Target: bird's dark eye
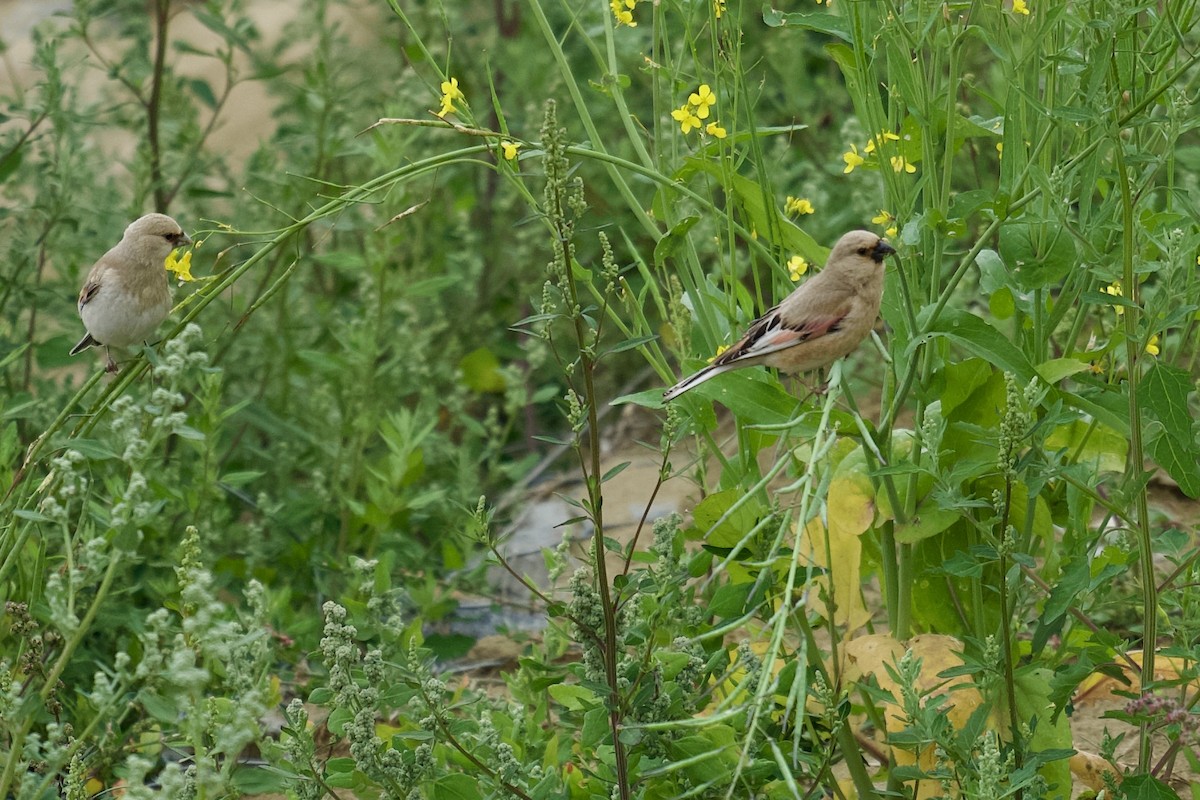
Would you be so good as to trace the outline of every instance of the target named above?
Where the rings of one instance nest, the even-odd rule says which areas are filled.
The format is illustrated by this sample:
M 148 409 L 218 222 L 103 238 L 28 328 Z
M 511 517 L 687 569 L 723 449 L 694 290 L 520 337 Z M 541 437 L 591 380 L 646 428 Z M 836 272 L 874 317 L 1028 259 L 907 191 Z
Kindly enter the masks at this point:
M 868 253 L 868 249 L 865 247 L 860 247 L 857 251 L 857 253 L 861 255 L 865 255 Z

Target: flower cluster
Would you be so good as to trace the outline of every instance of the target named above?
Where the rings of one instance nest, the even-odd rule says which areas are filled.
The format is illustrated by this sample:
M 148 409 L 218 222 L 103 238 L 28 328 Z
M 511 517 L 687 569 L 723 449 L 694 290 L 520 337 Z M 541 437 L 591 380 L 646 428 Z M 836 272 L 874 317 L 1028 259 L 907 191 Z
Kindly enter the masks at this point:
M 797 216 L 815 213 L 815 209 L 811 201 L 805 198 L 796 198 L 790 195 L 786 198 L 785 205 L 785 213 L 789 216 Z
M 886 225 L 885 235 L 889 237 L 894 237 L 898 234 L 897 219 L 893 214 L 881 208 L 879 212 L 872 220 L 873 223 L 879 225 Z
M 1026 16 L 1030 15 L 1030 10 L 1026 1 L 1027 0 L 1013 0 L 1012 7 L 1012 13 L 1022 15 Z
M 636 27 L 637 23 L 633 16 L 633 11 L 636 7 L 638 0 L 610 0 L 610 6 L 616 22 L 618 26 L 623 25 L 630 27 Z
M 671 115 L 680 125 L 682 133 L 686 134 L 695 129 L 700 129 L 703 124 L 705 133 L 719 139 L 726 138 L 727 132 L 715 119 L 705 124 L 711 113 L 711 109 L 717 102 L 716 94 L 708 84 L 702 84 L 696 91 L 690 94 L 687 101 L 679 108 L 672 111 Z
M 454 105 L 455 101 L 465 103 L 465 96 L 459 87 L 457 78 L 451 77 L 448 81 L 443 81 L 440 85 L 441 94 L 440 106 L 439 110 L 433 112 L 438 118 L 444 118 L 447 114 L 458 113 L 458 109 Z
M 851 144 L 842 157 L 845 164 L 844 173 L 848 174 L 858 167 L 866 165 L 872 156 L 877 156 L 881 160 L 871 165 L 876 166 L 881 162 L 883 150 L 892 142 L 899 141 L 901 137 L 889 131 L 881 131 L 867 142 L 861 152 L 855 144 Z M 911 174 L 916 172 L 916 166 L 901 154 L 893 154 L 888 157 L 888 162 L 894 172 Z
M 797 282 L 808 270 L 809 264 L 802 256 L 795 254 L 789 260 L 786 265 L 788 270 L 789 277 L 792 282 Z
M 178 249 L 172 251 L 167 257 L 164 264 L 166 270 L 175 274 L 177 278 L 180 282 L 190 282 L 195 280 L 191 273 L 191 262 L 194 249 L 199 248 L 202 242 L 197 240 L 192 249 L 188 250 L 180 256 Z

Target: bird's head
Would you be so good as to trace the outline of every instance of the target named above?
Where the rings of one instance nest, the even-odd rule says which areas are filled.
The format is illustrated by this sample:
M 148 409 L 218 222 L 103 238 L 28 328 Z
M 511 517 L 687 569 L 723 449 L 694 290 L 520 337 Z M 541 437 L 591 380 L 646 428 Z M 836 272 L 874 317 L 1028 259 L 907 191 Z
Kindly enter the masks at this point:
M 163 214 L 152 213 L 143 216 L 131 223 L 125 230 L 122 241 L 161 263 L 175 248 L 188 246 L 193 242 L 173 218 Z
M 875 233 L 864 230 L 855 230 L 844 235 L 835 245 L 830 255 L 830 261 L 857 259 L 869 259 L 877 264 L 881 264 L 884 258 L 896 252 L 894 248 L 884 239 Z

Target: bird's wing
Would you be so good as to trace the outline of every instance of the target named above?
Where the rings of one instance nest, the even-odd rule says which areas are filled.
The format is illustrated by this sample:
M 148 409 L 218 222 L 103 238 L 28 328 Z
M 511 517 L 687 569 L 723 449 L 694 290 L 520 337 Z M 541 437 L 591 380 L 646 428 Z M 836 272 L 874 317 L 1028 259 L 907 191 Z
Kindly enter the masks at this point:
M 100 288 L 100 283 L 98 279 L 89 279 L 84 285 L 81 290 L 78 301 L 78 307 L 81 311 L 86 304 L 95 297 Z
M 851 309 L 852 301 L 846 300 L 834 309 L 823 309 L 821 313 L 798 317 L 781 313 L 782 306 L 777 306 L 751 325 L 742 339 L 714 361 L 713 367 L 741 360 L 762 357 L 820 337 L 836 331 Z

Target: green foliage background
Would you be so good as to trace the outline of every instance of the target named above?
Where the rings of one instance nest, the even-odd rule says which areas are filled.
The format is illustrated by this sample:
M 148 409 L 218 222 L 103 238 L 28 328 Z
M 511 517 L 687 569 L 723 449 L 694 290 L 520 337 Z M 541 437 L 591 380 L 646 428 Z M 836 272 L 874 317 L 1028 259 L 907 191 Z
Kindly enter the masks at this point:
M 602 2 L 302 4 L 278 38 L 264 36 L 246 3 L 89 0 L 35 33 L 35 64 L 0 103 L 0 490 L 0 642 L 0 795 L 87 794 L 86 777 L 126 781 L 135 795 L 218 795 L 272 789 L 313 797 L 339 789 L 413 797 L 790 797 L 831 784 L 842 761 L 859 797 L 915 779 L 946 781 L 968 797 L 1067 796 L 1070 693 L 1090 673 L 1148 652 L 1134 667 L 1152 676 L 1155 648 L 1182 664 L 1178 687 L 1158 687 L 1194 719 L 1197 651 L 1195 533 L 1153 512 L 1148 483 L 1166 473 L 1188 499 L 1200 496 L 1196 385 L 1199 359 L 1195 3 L 799 2 L 777 9 L 736 2 L 617 2 L 632 28 Z M 551 626 L 510 674 L 502 701 L 442 681 L 431 657 L 453 653 L 422 633 L 454 612 L 457 587 L 477 585 L 493 534 L 511 511 L 496 502 L 558 445 L 576 456 L 583 489 L 572 499 L 597 533 L 590 563 L 547 608 Z M 877 620 L 900 639 L 928 630 L 957 637 L 986 711 L 961 735 L 912 697 L 899 750 L 936 744 L 952 758 L 934 771 L 866 773 L 847 719 L 861 711 L 881 726 L 882 690 L 841 680 L 813 629 L 846 636 L 819 597 L 820 562 L 802 557 L 814 519 L 831 531 L 866 512 L 870 532 L 857 565 L 881 582 Z M 794 285 L 787 266 L 801 256 L 814 270 L 839 234 L 861 226 L 886 231 L 901 253 L 888 274 L 883 337 L 831 372 L 829 394 L 799 401 L 761 370 L 718 378 L 662 411 L 660 387 L 695 369 Z M 113 381 L 65 353 L 81 333 L 73 301 L 82 274 L 134 216 L 166 210 L 202 241 L 161 346 L 132 357 Z M 647 407 L 662 421 L 662 479 L 695 479 L 701 499 L 690 527 L 668 518 L 638 556 L 605 538 L 599 441 L 610 401 Z M 1165 765 L 1185 762 L 1197 730 L 1148 705 L 1127 712 L 1140 731 L 1131 785 L 1168 795 Z M 268 91 L 272 119 L 245 160 L 217 148 L 212 130 L 239 114 L 229 89 L 253 81 Z M 673 114 L 704 84 L 716 91 L 711 117 L 686 134 Z M 319 706 L 342 749 L 321 750 L 307 721 Z M 453 116 L 433 117 L 452 78 L 462 93 Z M 265 714 L 286 705 L 284 734 L 266 731 Z M 1168 759 L 1154 759 L 1150 731 L 1164 733 Z M 204 48 L 178 34 L 186 26 L 209 32 Z M 627 568 L 610 575 L 603 554 L 614 549 Z M 213 65 L 205 79 L 185 68 L 186 58 Z M 810 200 L 814 214 L 789 211 L 788 197 Z M 911 690 L 920 665 L 897 666 Z M 252 742 L 270 769 L 244 760 Z

